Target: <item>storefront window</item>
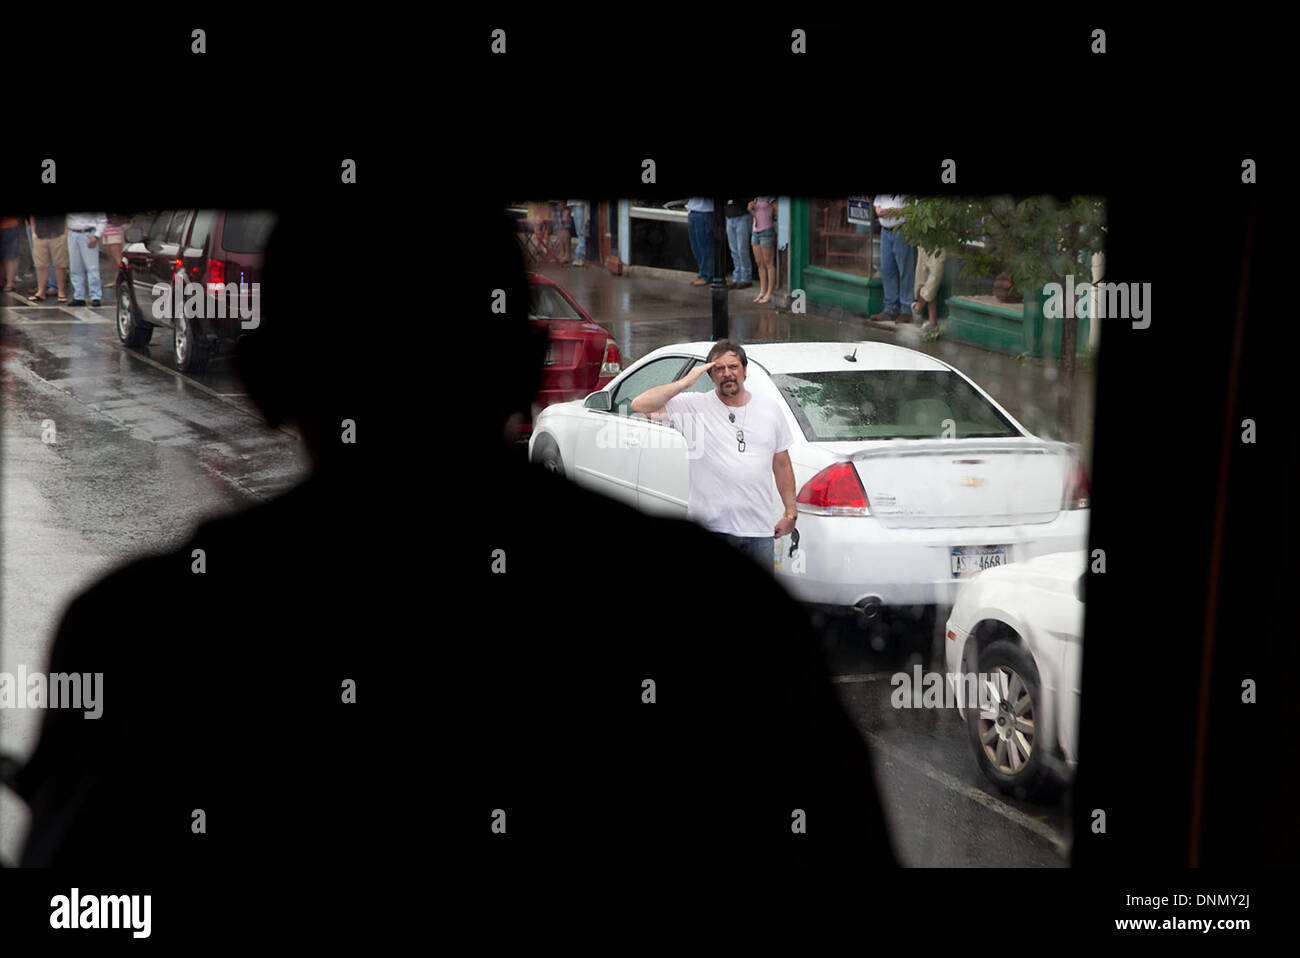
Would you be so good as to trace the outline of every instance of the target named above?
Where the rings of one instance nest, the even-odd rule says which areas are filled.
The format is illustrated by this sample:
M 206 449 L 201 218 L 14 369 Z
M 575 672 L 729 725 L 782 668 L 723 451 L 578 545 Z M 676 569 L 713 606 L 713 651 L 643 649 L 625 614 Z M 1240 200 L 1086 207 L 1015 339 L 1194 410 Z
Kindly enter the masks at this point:
M 865 197 L 853 197 L 854 220 L 850 219 L 850 197 L 835 198 L 812 198 L 809 204 L 810 265 L 816 266 L 869 278 L 879 278 L 879 234 L 873 234 L 873 224 L 854 221 L 860 219 Z

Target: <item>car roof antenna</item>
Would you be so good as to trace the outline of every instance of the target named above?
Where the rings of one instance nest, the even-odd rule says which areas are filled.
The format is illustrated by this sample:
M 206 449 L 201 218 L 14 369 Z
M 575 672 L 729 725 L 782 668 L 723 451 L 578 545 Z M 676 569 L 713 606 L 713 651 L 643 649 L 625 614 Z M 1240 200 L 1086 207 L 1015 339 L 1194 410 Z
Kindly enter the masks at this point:
M 846 355 L 842 358 L 850 362 L 856 362 L 856 354 L 857 350 L 855 346 L 855 348 L 852 355 Z

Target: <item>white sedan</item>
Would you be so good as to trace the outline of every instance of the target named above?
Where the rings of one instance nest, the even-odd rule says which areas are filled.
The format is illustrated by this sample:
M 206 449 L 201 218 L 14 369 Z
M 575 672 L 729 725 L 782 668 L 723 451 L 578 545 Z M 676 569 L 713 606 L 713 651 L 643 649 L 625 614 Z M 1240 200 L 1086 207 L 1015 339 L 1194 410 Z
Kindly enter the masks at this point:
M 774 572 L 795 597 L 807 603 L 875 614 L 884 606 L 952 605 L 960 581 L 985 568 L 1085 546 L 1088 526 L 1088 483 L 1071 445 L 1036 438 L 966 376 L 952 366 L 920 352 L 886 343 L 769 343 L 747 346 L 746 389 L 777 399 L 795 440 L 789 450 L 798 498 L 797 550 L 792 553 L 793 535 L 776 540 Z M 711 341 L 663 346 L 632 364 L 603 389 L 581 400 L 550 405 L 536 417 L 528 458 L 582 485 L 654 515 L 685 519 L 689 493 L 689 455 L 685 437 L 671 426 L 631 412 L 631 400 L 648 388 L 677 380 L 705 360 Z M 771 487 L 773 524 L 784 511 L 774 478 Z M 692 389 L 706 392 L 716 387 L 703 375 Z
M 1076 767 L 1083 624 L 1083 580 L 1086 570 L 1085 550 L 1048 555 L 984 572 L 965 584 L 948 618 L 945 635 L 947 679 L 954 701 L 967 724 L 977 760 L 984 774 L 1003 790 L 1026 799 L 1046 797 L 1071 778 Z

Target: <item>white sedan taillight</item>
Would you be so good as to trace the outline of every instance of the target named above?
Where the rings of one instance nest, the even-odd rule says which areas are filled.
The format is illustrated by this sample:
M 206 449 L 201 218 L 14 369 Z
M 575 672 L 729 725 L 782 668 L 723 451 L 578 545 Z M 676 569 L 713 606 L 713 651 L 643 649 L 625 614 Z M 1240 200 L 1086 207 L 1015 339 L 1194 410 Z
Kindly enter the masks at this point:
M 1068 510 L 1090 508 L 1090 490 L 1086 474 L 1080 461 L 1076 458 L 1072 460 L 1069 480 L 1063 507 Z
M 857 471 L 851 462 L 840 462 L 823 469 L 808 481 L 798 493 L 797 500 L 799 511 L 817 515 L 870 516 L 869 503 Z

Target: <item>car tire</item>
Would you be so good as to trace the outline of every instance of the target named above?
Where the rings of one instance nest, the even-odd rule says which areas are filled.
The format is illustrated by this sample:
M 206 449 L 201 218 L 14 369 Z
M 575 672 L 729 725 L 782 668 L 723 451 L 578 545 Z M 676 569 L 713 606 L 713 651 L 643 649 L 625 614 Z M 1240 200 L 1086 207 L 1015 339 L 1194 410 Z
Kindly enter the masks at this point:
M 200 372 L 207 368 L 209 357 L 209 348 L 194 335 L 194 325 L 191 319 L 179 315 L 174 318 L 173 337 L 173 354 L 178 370 L 188 373 Z
M 1040 801 L 1054 798 L 1060 785 L 1051 773 L 1046 758 L 1052 746 L 1041 733 L 1043 713 L 1040 681 L 1032 658 L 1019 644 L 999 639 L 980 652 L 978 674 L 992 678 L 994 685 L 992 708 L 982 712 L 978 701 L 966 708 L 967 725 L 977 761 L 986 777 L 1002 791 L 1023 800 Z
M 540 465 L 546 470 L 562 477 L 565 475 L 563 462 L 557 444 L 550 436 L 541 436 L 535 441 L 532 453 L 531 462 Z
M 144 322 L 138 309 L 135 304 L 129 281 L 123 274 L 119 273 L 117 281 L 117 329 L 120 341 L 127 347 L 139 347 L 147 345 L 151 339 L 154 327 Z

